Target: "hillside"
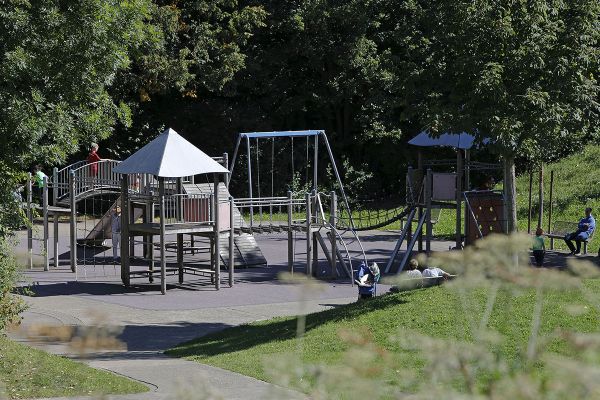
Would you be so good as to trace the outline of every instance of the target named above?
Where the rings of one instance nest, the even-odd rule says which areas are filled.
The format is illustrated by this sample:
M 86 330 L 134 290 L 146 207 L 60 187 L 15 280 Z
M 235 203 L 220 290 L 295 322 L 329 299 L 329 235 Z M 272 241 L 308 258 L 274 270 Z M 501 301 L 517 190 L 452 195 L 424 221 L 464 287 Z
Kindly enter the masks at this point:
M 600 215 L 600 146 L 590 145 L 581 152 L 558 161 L 544 166 L 544 217 L 542 226 L 544 231 L 548 231 L 548 218 L 550 190 L 550 173 L 554 170 L 553 209 L 552 221 L 577 221 L 583 216 L 585 207 L 593 207 L 595 215 Z M 517 203 L 519 228 L 522 232 L 527 230 L 529 174 L 523 174 L 517 177 Z M 455 219 L 454 213 L 449 210 L 444 210 L 441 215 L 440 220 L 434 228 L 434 235 L 451 237 L 454 233 Z M 539 209 L 538 194 L 538 174 L 534 174 L 532 194 L 532 231 L 537 225 L 537 214 Z M 589 252 L 596 252 L 600 239 L 594 237 L 589 246 Z M 555 246 L 560 249 L 567 249 L 563 241 L 555 240 Z M 498 185 L 497 189 L 501 189 L 501 185 Z
M 372 387 L 376 379 L 384 388 L 413 391 L 416 383 L 424 379 L 425 354 L 421 350 L 404 347 L 404 339 L 428 336 L 433 338 L 472 342 L 471 318 L 480 319 L 486 307 L 487 289 L 478 289 L 470 292 L 466 314 L 460 292 L 449 287 L 441 286 L 378 297 L 373 300 L 354 303 L 306 316 L 306 332 L 300 341 L 296 340 L 297 324 L 296 318 L 277 318 L 232 328 L 182 344 L 166 353 L 226 369 L 267 381 L 290 385 L 304 391 L 309 391 L 315 377 L 306 371 L 314 371 L 313 367 L 331 371 L 338 371 L 354 366 L 355 372 L 350 371 L 335 390 L 361 390 L 352 385 L 367 376 L 361 376 L 371 366 L 377 375 L 370 377 Z M 515 290 L 500 290 L 489 319 L 489 327 L 502 335 L 504 340 L 496 342 L 495 351 L 510 363 L 518 363 L 519 355 L 528 342 L 536 296 L 535 289 Z M 579 289 L 571 290 L 546 290 L 543 302 L 540 329 L 540 335 L 549 335 L 557 329 L 572 329 L 580 333 L 597 332 L 599 312 Z M 555 354 L 572 355 L 564 340 L 556 339 L 546 341 L 546 350 Z M 596 296 L 600 291 L 600 280 L 586 280 L 583 285 L 585 294 Z M 305 375 L 288 380 L 282 375 L 293 374 L 292 370 L 298 371 L 298 356 L 306 366 Z M 382 356 L 375 359 L 361 359 L 356 349 L 370 349 Z M 581 311 L 574 314 L 571 309 L 577 303 Z M 388 398 L 371 392 L 371 398 Z M 341 398 L 362 398 L 347 394 Z M 478 380 L 487 379 L 480 374 Z

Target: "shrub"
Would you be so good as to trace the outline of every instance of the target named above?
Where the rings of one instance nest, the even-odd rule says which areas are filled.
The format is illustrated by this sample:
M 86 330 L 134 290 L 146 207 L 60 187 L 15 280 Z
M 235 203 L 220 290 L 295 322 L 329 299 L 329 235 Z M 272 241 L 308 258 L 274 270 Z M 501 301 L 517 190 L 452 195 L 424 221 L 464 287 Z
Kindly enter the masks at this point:
M 8 251 L 8 245 L 6 240 L 0 239 L 0 333 L 10 324 L 20 322 L 20 315 L 27 307 L 24 301 L 17 296 L 13 294 L 13 290 L 17 282 L 19 275 L 18 267 L 15 259 Z

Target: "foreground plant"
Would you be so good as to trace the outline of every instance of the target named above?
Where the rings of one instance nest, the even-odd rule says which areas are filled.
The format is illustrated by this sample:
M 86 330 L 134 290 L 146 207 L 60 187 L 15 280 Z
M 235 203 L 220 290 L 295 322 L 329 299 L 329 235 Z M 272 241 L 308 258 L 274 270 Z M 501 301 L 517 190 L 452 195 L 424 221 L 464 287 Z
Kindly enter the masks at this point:
M 574 263 L 565 271 L 532 268 L 529 264 L 527 249 L 530 241 L 527 236 L 515 235 L 510 237 L 492 236 L 461 252 L 442 253 L 422 261 L 443 267 L 459 276 L 445 285 L 459 297 L 465 323 L 462 329 L 462 337 L 448 339 L 432 337 L 398 327 L 397 334 L 391 340 L 403 350 L 399 352 L 388 351 L 372 340 L 368 331 L 339 331 L 339 338 L 347 344 L 347 349 L 335 365 L 324 365 L 303 362 L 300 354 L 272 357 L 268 360 L 266 368 L 275 383 L 298 389 L 315 399 L 343 398 L 348 399 L 380 398 L 443 399 L 586 399 L 600 397 L 600 336 L 597 332 L 587 333 L 560 328 L 545 334 L 541 333 L 543 307 L 545 294 L 566 291 L 581 290 L 585 299 L 600 311 L 600 304 L 582 283 L 582 278 L 598 277 L 597 266 L 584 263 Z M 491 320 L 493 309 L 506 308 L 503 318 L 511 318 L 511 299 L 531 293 L 531 306 L 530 325 L 522 342 L 514 343 L 508 340 L 520 335 L 508 335 L 492 328 L 496 322 Z M 423 363 L 423 375 L 403 370 L 402 356 L 407 353 L 419 353 Z M 583 304 L 571 304 L 567 311 L 573 316 L 583 315 L 589 311 Z M 384 371 L 396 371 L 397 381 L 391 381 Z M 522 329 L 514 324 L 508 323 L 508 330 Z M 556 346 L 561 346 L 563 356 L 553 351 Z M 411 389 L 401 392 L 400 387 Z M 515 351 L 505 351 L 508 346 Z

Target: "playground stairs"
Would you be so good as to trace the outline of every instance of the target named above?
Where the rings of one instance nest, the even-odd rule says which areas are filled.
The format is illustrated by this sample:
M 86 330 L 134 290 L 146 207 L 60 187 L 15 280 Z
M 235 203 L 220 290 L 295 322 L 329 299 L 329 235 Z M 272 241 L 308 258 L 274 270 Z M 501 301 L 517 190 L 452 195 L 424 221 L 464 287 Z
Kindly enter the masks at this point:
M 251 233 L 243 232 L 243 228 L 247 225 L 237 207 L 234 207 L 234 228 L 239 234 L 234 237 L 235 249 L 234 254 L 234 261 L 236 266 L 247 267 L 268 264 L 263 254 L 254 237 Z M 213 183 L 183 183 L 183 189 L 186 194 L 208 194 L 212 193 L 213 187 Z M 228 247 L 229 239 L 227 236 L 221 239 L 221 260 L 229 267 L 229 258 Z M 219 183 L 219 195 L 221 199 L 227 199 L 231 196 L 224 183 Z

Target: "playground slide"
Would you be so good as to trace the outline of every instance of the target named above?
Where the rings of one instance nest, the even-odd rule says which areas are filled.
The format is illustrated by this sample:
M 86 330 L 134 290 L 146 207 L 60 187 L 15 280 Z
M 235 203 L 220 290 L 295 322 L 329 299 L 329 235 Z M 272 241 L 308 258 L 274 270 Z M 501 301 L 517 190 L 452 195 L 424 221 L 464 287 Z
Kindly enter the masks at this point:
M 234 262 L 237 267 L 245 267 L 261 265 L 266 265 L 267 261 L 252 234 L 242 233 L 234 238 L 235 247 L 234 256 Z M 213 183 L 197 183 L 195 184 L 187 183 L 183 185 L 184 192 L 188 194 L 205 194 L 212 193 Z M 221 258 L 225 265 L 229 266 L 228 238 L 223 238 L 221 242 Z M 229 198 L 230 194 L 224 183 L 219 183 L 219 196 L 224 199 Z M 239 210 L 235 206 L 234 211 L 235 228 L 241 228 L 240 224 L 242 220 Z
M 80 245 L 103 246 L 105 240 L 111 238 L 111 212 L 115 207 L 121 203 L 121 197 L 119 197 L 111 206 L 94 227 L 84 239 L 78 239 L 77 242 Z M 143 212 L 140 208 L 136 208 L 134 214 L 134 221 L 141 217 Z

